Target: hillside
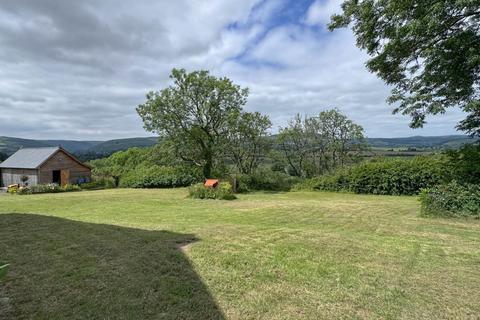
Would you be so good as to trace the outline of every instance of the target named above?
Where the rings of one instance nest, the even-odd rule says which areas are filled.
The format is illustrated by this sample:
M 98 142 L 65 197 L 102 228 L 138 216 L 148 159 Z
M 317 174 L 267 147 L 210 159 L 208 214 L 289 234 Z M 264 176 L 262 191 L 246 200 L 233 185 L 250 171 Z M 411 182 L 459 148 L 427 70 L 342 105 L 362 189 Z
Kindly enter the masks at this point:
M 107 156 L 117 151 L 125 150 L 132 147 L 147 147 L 155 145 L 158 141 L 158 137 L 143 137 L 111 140 L 105 141 L 86 141 L 64 140 L 38 140 L 9 137 L 0 137 L 0 153 L 11 155 L 20 148 L 35 147 L 61 146 L 70 152 L 78 156 L 83 160 L 88 160 Z M 457 148 L 466 143 L 470 143 L 476 141 L 464 135 L 452 135 L 450 136 L 418 136 L 398 138 L 368 138 L 367 140 L 370 145 L 375 148 L 410 148 L 433 149 L 438 149 Z
M 26 139 L 11 137 L 0 137 L 0 153 L 10 155 L 21 148 L 60 146 L 72 153 L 82 158 L 89 157 L 87 158 L 109 155 L 117 151 L 124 150 L 133 147 L 147 147 L 156 144 L 158 138 L 154 137 L 120 139 L 105 141 L 86 141 L 64 140 L 40 140 Z
M 464 144 L 476 141 L 468 136 L 462 135 L 450 135 L 448 136 L 419 136 L 396 138 L 369 138 L 368 142 L 372 147 L 383 148 L 398 148 L 403 147 L 426 148 L 440 149 L 453 148 L 457 148 Z

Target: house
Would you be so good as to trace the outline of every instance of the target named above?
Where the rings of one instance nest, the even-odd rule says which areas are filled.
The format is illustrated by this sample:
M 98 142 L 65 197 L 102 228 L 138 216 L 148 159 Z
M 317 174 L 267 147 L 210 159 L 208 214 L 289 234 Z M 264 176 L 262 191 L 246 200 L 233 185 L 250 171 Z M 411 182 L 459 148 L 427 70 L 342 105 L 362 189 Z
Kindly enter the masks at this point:
M 40 148 L 27 148 L 21 149 L 0 164 L 0 186 L 7 186 L 13 184 L 19 184 L 23 185 L 22 177 L 29 177 L 25 184 L 32 185 L 55 183 L 61 185 L 72 184 L 76 184 L 84 182 L 89 182 L 91 178 L 91 167 L 81 162 L 61 147 L 44 147 Z

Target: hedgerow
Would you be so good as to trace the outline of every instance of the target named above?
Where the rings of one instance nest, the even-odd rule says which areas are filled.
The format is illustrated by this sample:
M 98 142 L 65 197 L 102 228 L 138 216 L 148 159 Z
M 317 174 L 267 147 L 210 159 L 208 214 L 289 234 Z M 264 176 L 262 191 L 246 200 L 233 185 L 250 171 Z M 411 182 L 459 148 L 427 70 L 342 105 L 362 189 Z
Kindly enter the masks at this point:
M 462 185 L 453 180 L 451 183 L 436 186 L 422 190 L 420 197 L 422 214 L 428 216 L 472 216 L 480 219 L 480 185 L 468 184 Z
M 445 181 L 450 175 L 443 157 L 431 156 L 422 156 L 410 160 L 381 158 L 359 164 L 351 167 L 338 170 L 331 174 L 322 176 L 307 180 L 295 186 L 296 190 L 304 189 L 315 190 L 340 191 L 345 191 L 363 194 L 396 195 L 411 195 L 418 194 L 421 189 L 432 187 Z
M 154 165 L 149 167 L 140 167 L 123 174 L 120 180 L 120 187 L 143 188 L 159 188 L 182 187 L 188 186 L 200 180 L 199 175 L 193 170 L 182 167 L 171 167 Z

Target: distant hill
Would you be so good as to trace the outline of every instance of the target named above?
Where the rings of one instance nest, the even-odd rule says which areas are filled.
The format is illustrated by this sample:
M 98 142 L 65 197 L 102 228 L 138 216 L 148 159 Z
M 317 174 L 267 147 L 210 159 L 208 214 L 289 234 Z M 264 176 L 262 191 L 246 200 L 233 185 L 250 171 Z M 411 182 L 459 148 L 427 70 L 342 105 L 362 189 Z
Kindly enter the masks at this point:
M 117 151 L 125 150 L 134 147 L 147 147 L 155 145 L 157 142 L 158 138 L 154 137 L 120 139 L 105 141 L 86 141 L 64 140 L 38 140 L 9 137 L 0 137 L 0 152 L 9 156 L 21 148 L 60 146 L 83 159 L 91 159 L 109 155 Z
M 373 147 L 382 148 L 398 148 L 402 147 L 427 148 L 438 149 L 457 148 L 465 144 L 474 142 L 477 140 L 464 135 L 451 135 L 449 136 L 418 136 L 399 138 L 368 138 L 367 140 L 369 144 Z
M 10 155 L 21 148 L 34 147 L 38 147 L 61 146 L 78 157 L 83 160 L 88 160 L 108 156 L 113 153 L 119 151 L 126 150 L 133 147 L 147 147 L 155 145 L 158 141 L 158 137 L 147 137 L 120 139 L 105 141 L 85 141 L 63 140 L 38 140 L 9 137 L 0 137 L 0 153 Z M 452 135 L 450 136 L 419 136 L 400 138 L 368 138 L 367 141 L 372 147 L 379 148 L 425 148 L 436 149 L 457 148 L 466 143 L 471 143 L 475 141 L 467 136 L 461 135 Z

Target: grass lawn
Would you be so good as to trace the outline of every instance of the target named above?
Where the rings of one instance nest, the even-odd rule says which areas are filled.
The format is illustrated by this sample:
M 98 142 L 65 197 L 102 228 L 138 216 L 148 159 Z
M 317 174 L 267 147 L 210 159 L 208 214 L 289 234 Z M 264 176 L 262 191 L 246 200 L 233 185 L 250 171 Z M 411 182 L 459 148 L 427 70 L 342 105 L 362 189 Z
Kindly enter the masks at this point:
M 0 319 L 336 319 L 343 318 L 378 319 L 478 319 L 480 312 L 480 222 L 476 220 L 423 218 L 419 216 L 419 203 L 415 197 L 368 196 L 345 194 L 300 192 L 290 193 L 261 193 L 242 195 L 235 201 L 207 201 L 187 199 L 185 190 L 120 190 L 114 190 L 27 196 L 0 195 L 0 263 L 10 263 L 9 273 L 0 286 Z

